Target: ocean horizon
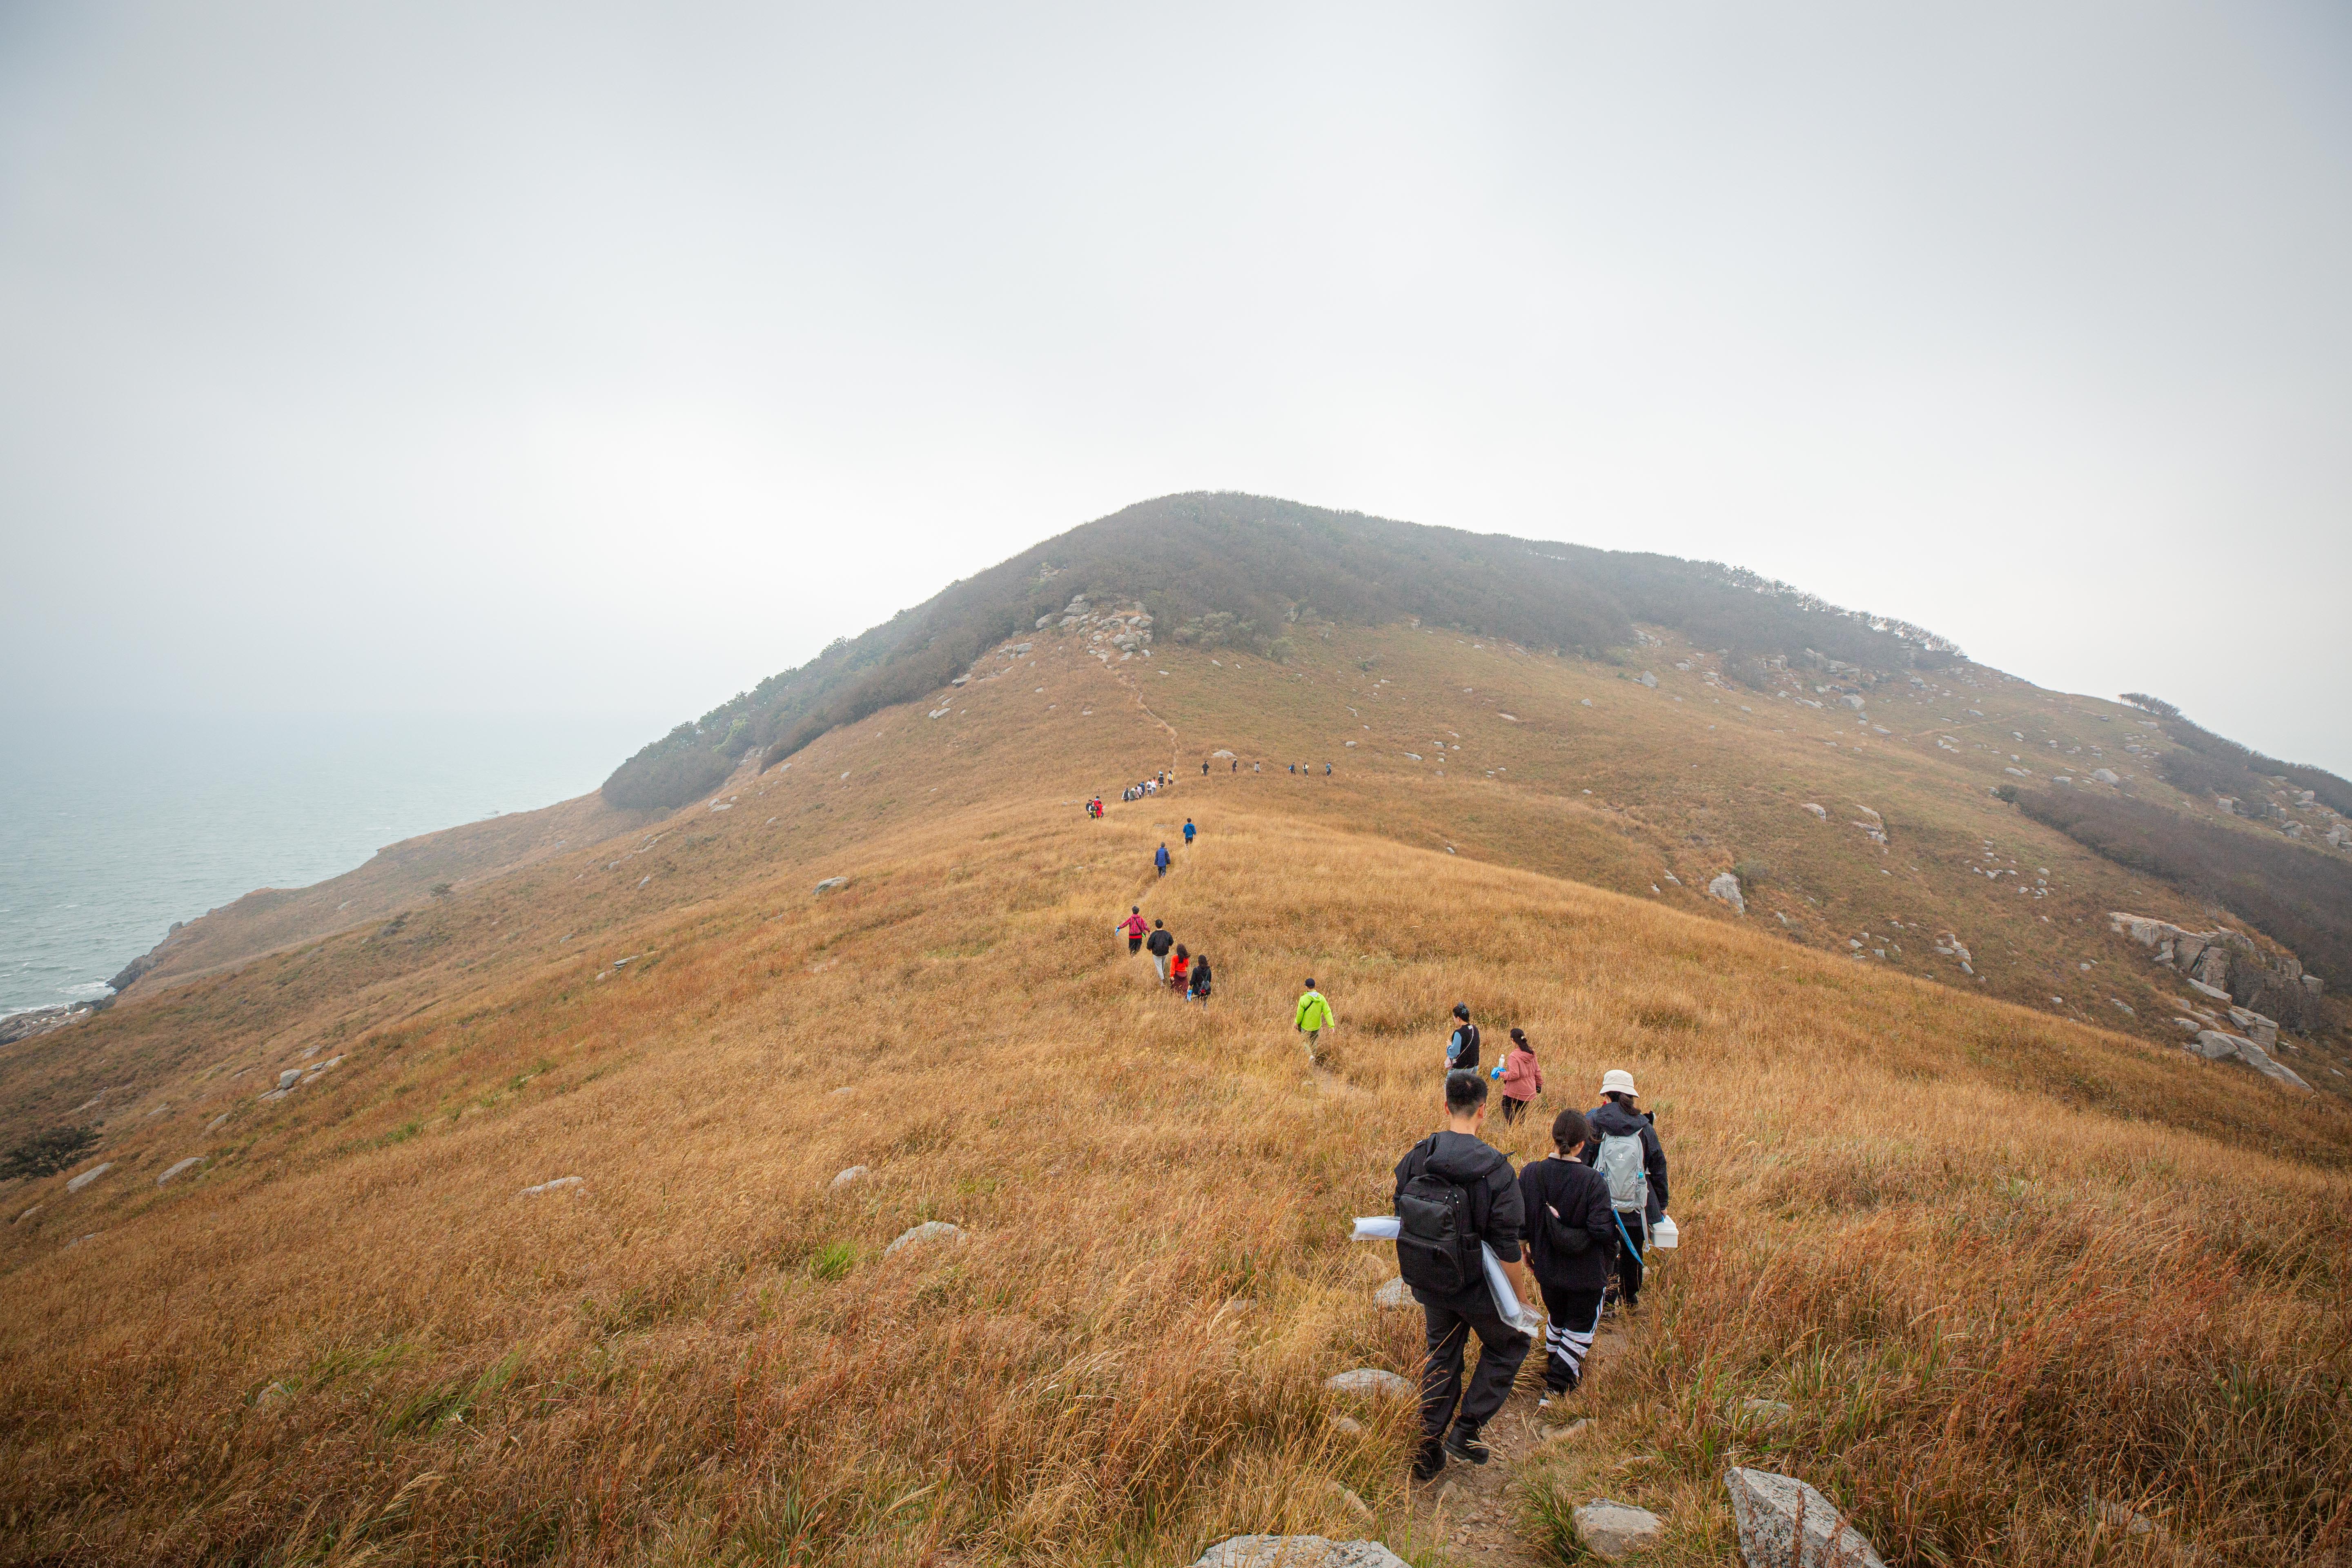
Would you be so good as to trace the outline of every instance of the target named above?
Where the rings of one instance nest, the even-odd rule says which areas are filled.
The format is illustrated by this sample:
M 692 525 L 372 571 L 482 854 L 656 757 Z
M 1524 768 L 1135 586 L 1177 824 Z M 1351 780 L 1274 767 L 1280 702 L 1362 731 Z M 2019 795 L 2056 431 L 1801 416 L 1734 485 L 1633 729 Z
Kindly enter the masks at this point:
M 536 809 L 594 790 L 618 763 L 670 725 L 663 717 L 606 714 L 345 713 L 110 714 L 94 726 L 86 714 L 16 713 L 0 717 L 10 742 L 0 759 L 0 1015 L 110 996 L 109 979 L 163 939 L 173 922 L 193 920 L 256 889 L 305 887 L 358 867 L 382 847 L 415 836 L 507 813 Z

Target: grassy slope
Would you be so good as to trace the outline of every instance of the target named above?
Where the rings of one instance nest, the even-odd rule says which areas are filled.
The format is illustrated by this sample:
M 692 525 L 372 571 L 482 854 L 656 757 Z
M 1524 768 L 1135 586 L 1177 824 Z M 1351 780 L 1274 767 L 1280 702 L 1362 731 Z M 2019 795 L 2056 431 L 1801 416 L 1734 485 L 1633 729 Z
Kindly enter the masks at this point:
M 1395 1152 L 1431 1123 L 1436 1022 L 1455 998 L 1530 1031 L 1562 1105 L 1610 1065 L 1636 1070 L 1669 1131 L 1687 1250 L 1598 1402 L 1610 1441 L 1531 1477 L 1528 1508 L 1601 1489 L 1662 1505 L 1689 1561 L 1723 1560 L 1722 1461 L 1764 1452 L 1850 1503 L 1891 1557 L 2042 1563 L 2080 1556 L 2084 1488 L 2133 1500 L 2247 1561 L 2288 1561 L 2340 1541 L 2352 1319 L 2343 1305 L 2352 1130 L 2333 1100 L 2292 1102 L 2242 1071 L 1931 982 L 1929 961 L 1854 962 L 1707 905 L 1687 885 L 1738 856 L 1769 859 L 1806 937 L 1824 945 L 1899 889 L 1966 934 L 1996 991 L 2042 984 L 2004 973 L 2003 942 L 2069 942 L 2127 970 L 2097 912 L 2163 900 L 2064 852 L 1982 795 L 1986 762 L 1875 736 L 1831 752 L 1823 715 L 1717 694 L 1662 658 L 1654 693 L 1607 672 L 1400 630 L 1328 645 L 1328 665 L 1183 658 L 1130 681 L 1052 650 L 960 696 L 949 718 L 879 714 L 706 808 L 588 851 L 569 847 L 410 914 L 142 997 L 0 1058 L 11 1123 L 47 1124 L 103 1089 L 110 1173 L 76 1196 L 52 1178 L 0 1195 L 42 1211 L 0 1233 L 0 1512 L 11 1557 L 102 1561 L 427 1559 L 899 1562 L 931 1547 L 970 1559 L 1182 1561 L 1215 1534 L 1265 1527 L 1359 1531 L 1321 1479 L 1352 1485 L 1405 1544 L 1397 1418 L 1338 1436 L 1318 1379 L 1362 1361 L 1410 1369 L 1411 1334 L 1369 1304 L 1387 1260 L 1340 1240 L 1348 1214 L 1380 1210 Z M 1065 802 L 1216 745 L 1355 760 L 1332 781 L 1228 773 L 1087 824 Z M 1150 994 L 1108 925 L 1135 900 L 1217 958 L 1221 995 L 1206 1016 Z M 1303 1082 L 1287 1003 L 1312 970 L 1342 1017 L 1328 1079 Z M 1889 853 L 1796 808 L 1862 781 L 1895 831 Z M 1965 870 L 1985 835 L 2061 887 L 2036 901 Z M 879 1256 L 899 1229 L 938 1216 L 971 1229 L 958 1249 Z M 255 1092 L 312 1046 L 343 1062 L 284 1102 Z M 1144 858 L 1190 812 L 1208 835 L 1163 884 Z M 2068 702 L 2021 688 L 1971 696 L 1990 724 Z M 1761 1434 L 1734 1417 L 1747 1394 L 1790 1399 L 1793 1421 Z M 1402 760 L 1453 731 L 1466 763 Z M 208 1168 L 158 1189 L 163 1167 L 202 1151 Z M 571 1173 L 582 1188 L 523 1199 L 520 1187 Z M 1688 757 L 1686 790 L 1641 785 Z

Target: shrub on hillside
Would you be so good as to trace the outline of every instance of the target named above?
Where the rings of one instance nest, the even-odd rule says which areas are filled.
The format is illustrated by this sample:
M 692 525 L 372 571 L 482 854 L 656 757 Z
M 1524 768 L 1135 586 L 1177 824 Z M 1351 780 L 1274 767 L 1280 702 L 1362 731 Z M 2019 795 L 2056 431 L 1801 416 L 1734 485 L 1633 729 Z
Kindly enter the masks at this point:
M 2163 879 L 2199 898 L 2223 906 L 2294 952 L 2306 968 L 2339 987 L 2352 984 L 2352 864 L 2327 852 L 2215 825 L 2131 797 L 2072 791 L 2021 791 L 2016 803 L 2021 811 L 2118 864 Z
M 27 1135 L 0 1157 L 0 1180 L 51 1175 L 74 1163 L 99 1140 L 95 1128 L 88 1126 L 55 1127 Z

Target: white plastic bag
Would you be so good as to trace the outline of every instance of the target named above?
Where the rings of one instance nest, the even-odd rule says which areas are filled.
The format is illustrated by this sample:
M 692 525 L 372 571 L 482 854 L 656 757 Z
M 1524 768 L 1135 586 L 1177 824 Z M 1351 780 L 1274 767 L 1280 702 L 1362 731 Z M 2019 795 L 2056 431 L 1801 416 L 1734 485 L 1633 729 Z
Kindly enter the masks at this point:
M 1519 1331 L 1533 1334 L 1540 1328 L 1542 1320 L 1519 1300 L 1508 1277 L 1493 1249 L 1482 1240 L 1481 1248 L 1484 1269 L 1497 1315 L 1507 1325 Z M 1401 1232 L 1401 1221 L 1392 1216 L 1360 1216 L 1355 1219 L 1352 1240 L 1395 1240 Z
M 1670 1250 L 1678 1247 L 1678 1231 L 1670 1215 L 1662 1215 L 1660 1219 L 1649 1228 L 1648 1246 L 1652 1248 Z

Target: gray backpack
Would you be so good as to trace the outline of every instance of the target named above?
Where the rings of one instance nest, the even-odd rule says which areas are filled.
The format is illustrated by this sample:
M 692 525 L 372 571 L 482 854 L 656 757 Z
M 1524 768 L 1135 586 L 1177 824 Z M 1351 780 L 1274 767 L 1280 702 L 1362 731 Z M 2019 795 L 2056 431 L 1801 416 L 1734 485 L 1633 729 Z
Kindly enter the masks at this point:
M 1647 1199 L 1647 1178 L 1643 1141 L 1639 1133 L 1613 1133 L 1601 1136 L 1597 1153 L 1595 1166 L 1608 1184 L 1612 1209 L 1621 1214 L 1645 1213 Z

